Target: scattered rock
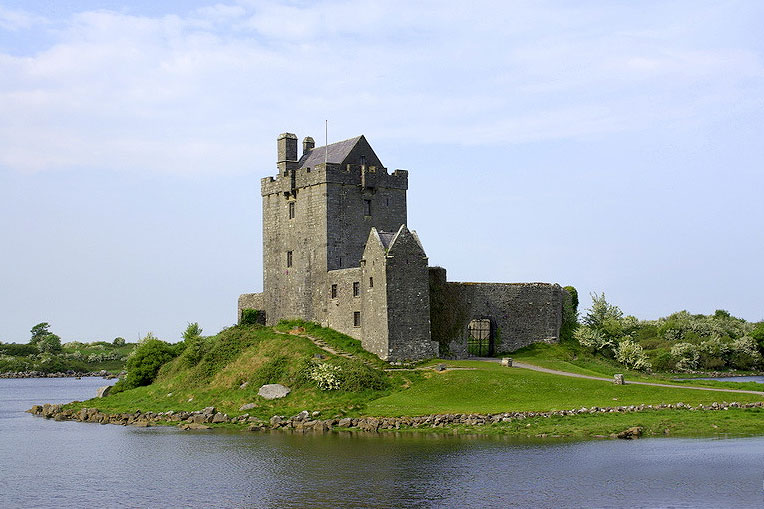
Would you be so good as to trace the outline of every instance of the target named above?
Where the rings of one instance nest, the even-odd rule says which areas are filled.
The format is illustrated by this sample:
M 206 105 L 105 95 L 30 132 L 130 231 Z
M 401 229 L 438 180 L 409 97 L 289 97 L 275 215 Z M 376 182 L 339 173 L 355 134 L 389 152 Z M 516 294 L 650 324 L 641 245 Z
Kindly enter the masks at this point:
M 508 367 L 512 367 L 513 363 L 513 359 L 511 358 L 502 358 L 501 362 L 501 366 Z
M 641 427 L 632 427 L 628 429 L 621 432 L 616 435 L 616 438 L 621 439 L 638 439 L 642 436 L 643 428 Z
M 248 387 L 249 383 L 250 382 L 245 382 L 241 384 L 239 388 L 243 390 L 244 389 Z
M 207 415 L 214 415 L 216 412 L 216 410 L 214 406 L 210 406 L 212 407 L 205 407 L 201 412 L 202 414 Z
M 110 392 L 112 388 L 112 386 L 108 385 L 106 386 L 98 387 L 96 397 L 99 398 L 103 398 L 107 396 Z
M 304 327 L 298 327 L 291 329 L 288 333 L 291 335 L 300 335 L 305 334 L 306 331 Z
M 267 384 L 260 387 L 258 394 L 260 396 L 267 400 L 280 399 L 285 397 L 292 391 L 288 388 L 280 384 Z
M 258 407 L 259 406 L 255 403 L 247 403 L 249 404 L 242 405 L 239 410 L 240 411 L 245 411 L 253 409 Z
M 214 416 L 211 422 L 216 424 L 229 422 L 229 418 L 228 418 L 227 414 L 222 413 L 218 412 Z
M 619 385 L 625 385 L 624 375 L 622 374 L 614 374 L 614 384 Z
M 446 365 L 441 363 L 442 364 L 438 364 L 434 367 L 435 371 L 441 372 L 446 370 Z
M 319 353 L 316 353 L 312 356 L 316 359 L 321 360 L 325 359 L 325 356 L 323 354 Z
M 211 429 L 211 427 L 203 424 L 191 423 L 183 423 L 178 425 L 179 428 L 183 430 L 207 430 Z

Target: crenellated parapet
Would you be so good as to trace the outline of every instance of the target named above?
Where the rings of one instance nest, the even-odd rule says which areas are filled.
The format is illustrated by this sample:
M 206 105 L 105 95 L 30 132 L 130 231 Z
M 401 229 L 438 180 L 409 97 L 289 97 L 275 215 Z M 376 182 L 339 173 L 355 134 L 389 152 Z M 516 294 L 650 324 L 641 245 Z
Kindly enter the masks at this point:
M 261 196 L 267 196 L 273 194 L 289 195 L 302 188 L 323 184 L 335 184 L 357 186 L 367 189 L 374 189 L 378 188 L 408 190 L 408 171 L 398 169 L 390 173 L 383 167 L 347 164 L 343 165 L 332 163 L 322 163 L 312 167 L 305 167 L 284 170 L 274 177 L 268 177 L 261 179 Z

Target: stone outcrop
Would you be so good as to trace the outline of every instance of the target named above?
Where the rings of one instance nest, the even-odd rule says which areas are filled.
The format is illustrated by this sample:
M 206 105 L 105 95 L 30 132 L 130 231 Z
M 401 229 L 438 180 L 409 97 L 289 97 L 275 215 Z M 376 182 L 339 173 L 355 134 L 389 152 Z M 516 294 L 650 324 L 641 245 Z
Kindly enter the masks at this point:
M 267 400 L 280 399 L 286 397 L 291 391 L 289 388 L 280 384 L 268 384 L 261 386 L 258 392 L 259 396 Z
M 108 379 L 118 378 L 117 376 L 105 370 L 90 372 L 77 372 L 69 370 L 71 371 L 62 372 L 48 373 L 37 371 L 9 372 L 0 373 L 0 378 L 70 378 L 93 377 L 102 377 Z

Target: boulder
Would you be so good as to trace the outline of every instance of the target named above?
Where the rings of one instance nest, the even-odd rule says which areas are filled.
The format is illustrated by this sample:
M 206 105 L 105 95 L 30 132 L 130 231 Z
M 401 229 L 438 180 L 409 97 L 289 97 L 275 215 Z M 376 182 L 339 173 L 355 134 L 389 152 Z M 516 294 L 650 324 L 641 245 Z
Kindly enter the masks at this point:
M 112 388 L 111 384 L 106 386 L 103 386 L 98 388 L 96 397 L 99 398 L 103 398 L 107 396 L 110 392 Z
M 279 399 L 287 396 L 291 391 L 290 389 L 280 384 L 268 384 L 261 386 L 258 392 L 258 395 L 267 400 Z
M 614 377 L 614 384 L 619 385 L 625 385 L 624 375 L 622 374 L 615 374 Z
M 244 411 L 253 409 L 258 407 L 259 406 L 255 403 L 247 403 L 249 404 L 242 405 L 239 410 L 240 411 Z
M 637 439 L 641 437 L 643 431 L 642 427 L 632 427 L 617 434 L 615 438 L 622 439 Z

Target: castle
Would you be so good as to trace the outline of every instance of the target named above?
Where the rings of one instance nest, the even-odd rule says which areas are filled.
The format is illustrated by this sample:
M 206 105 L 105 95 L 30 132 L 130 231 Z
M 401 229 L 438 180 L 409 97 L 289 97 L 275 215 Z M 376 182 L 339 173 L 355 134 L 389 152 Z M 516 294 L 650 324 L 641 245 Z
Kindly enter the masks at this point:
M 238 303 L 239 318 L 247 308 L 264 311 L 265 323 L 272 326 L 284 318 L 298 318 L 319 323 L 359 339 L 365 349 L 388 361 L 418 360 L 435 357 L 463 358 L 511 351 L 538 341 L 558 341 L 566 292 L 557 284 L 535 283 L 467 283 L 447 282 L 445 268 L 428 266 L 428 258 L 416 233 L 407 227 L 407 204 L 408 172 L 402 169 L 389 173 L 363 135 L 316 149 L 313 138 L 304 138 L 302 156 L 298 158 L 298 138 L 292 133 L 283 133 L 277 139 L 278 176 L 261 179 L 263 235 L 263 293 L 240 295 Z

